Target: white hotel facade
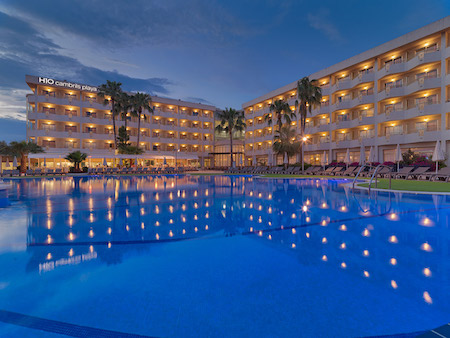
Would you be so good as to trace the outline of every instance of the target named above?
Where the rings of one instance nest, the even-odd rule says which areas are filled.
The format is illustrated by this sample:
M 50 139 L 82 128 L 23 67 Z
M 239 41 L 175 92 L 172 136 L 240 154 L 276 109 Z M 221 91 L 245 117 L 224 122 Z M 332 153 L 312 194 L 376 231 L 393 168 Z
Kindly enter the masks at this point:
M 111 106 L 102 104 L 104 100 L 97 95 L 97 87 L 35 76 L 26 75 L 26 81 L 33 93 L 27 95 L 27 140 L 35 142 L 46 150 L 44 154 L 30 154 L 33 164 L 41 166 L 45 158 L 46 166 L 55 167 L 67 164 L 63 158 L 69 153 L 78 150 L 88 154 L 91 166 L 102 165 L 104 160 L 110 165 L 120 157 L 129 158 L 134 156 L 115 154 Z M 140 135 L 140 147 L 145 150 L 145 154 L 137 156 L 148 165 L 162 164 L 165 157 L 167 164 L 174 165 L 175 159 L 179 165 L 190 165 L 211 166 L 214 138 L 214 114 L 216 107 L 208 105 L 152 96 L 152 104 L 154 108 L 154 114 L 145 113 L 145 118 L 141 120 L 140 130 L 138 130 L 137 117 L 128 116 L 127 127 L 131 143 L 136 144 L 138 132 Z M 126 123 L 118 116 L 116 120 L 116 129 Z
M 306 131 L 307 140 L 304 150 L 305 162 L 319 164 L 321 156 L 325 151 L 328 162 L 343 160 L 348 148 L 351 155 L 351 161 L 359 161 L 361 143 L 366 147 L 366 157 L 370 147 L 374 146 L 377 162 L 393 161 L 396 147 L 399 143 L 403 152 L 409 149 L 427 155 L 432 155 L 437 139 L 443 142 L 447 156 L 447 164 L 450 151 L 450 16 L 310 75 L 309 79 L 317 79 L 322 89 L 323 101 L 320 107 L 316 107 L 307 118 Z M 294 110 L 297 81 L 289 84 L 243 104 L 247 125 L 245 141 L 245 156 L 247 165 L 281 163 L 283 159 L 274 155 L 271 149 L 274 134 L 274 130 L 264 122 L 264 115 L 269 113 L 269 107 L 273 100 L 286 100 Z M 292 125 L 300 131 L 297 121 L 293 121 Z M 291 158 L 291 162 L 296 162 L 300 158 Z

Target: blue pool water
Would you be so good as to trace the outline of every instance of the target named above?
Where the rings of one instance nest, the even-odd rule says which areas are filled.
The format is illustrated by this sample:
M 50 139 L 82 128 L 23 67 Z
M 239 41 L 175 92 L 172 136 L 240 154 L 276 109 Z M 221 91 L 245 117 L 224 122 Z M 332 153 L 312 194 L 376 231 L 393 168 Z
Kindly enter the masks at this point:
M 52 337 L 62 330 L 74 332 L 84 329 L 93 335 L 104 330 L 148 336 L 178 337 L 183 336 L 351 337 L 387 335 L 428 330 L 448 322 L 450 318 L 450 229 L 450 197 L 379 192 L 353 191 L 345 185 L 345 180 L 273 179 L 232 176 L 192 176 L 140 177 L 136 176 L 10 180 L 10 206 L 0 210 L 0 336 Z

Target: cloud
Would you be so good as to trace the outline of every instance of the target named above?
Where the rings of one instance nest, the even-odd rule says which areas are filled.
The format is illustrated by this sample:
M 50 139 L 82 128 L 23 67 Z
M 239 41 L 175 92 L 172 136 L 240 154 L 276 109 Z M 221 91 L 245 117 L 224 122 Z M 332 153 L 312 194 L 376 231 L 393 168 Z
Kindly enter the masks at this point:
M 26 94 L 31 92 L 25 82 L 25 75 L 43 75 L 60 79 L 66 79 L 77 82 L 97 85 L 104 83 L 107 79 L 122 82 L 124 90 L 135 91 L 145 91 L 152 94 L 160 94 L 167 95 L 172 82 L 165 78 L 147 78 L 143 79 L 131 77 L 116 71 L 107 71 L 92 67 L 85 66 L 73 57 L 65 56 L 60 54 L 61 48 L 51 40 L 40 33 L 25 21 L 0 11 L 0 51 L 0 118 L 3 118 L 2 122 L 3 130 L 2 138 L 12 134 L 5 125 L 16 125 L 11 121 L 18 120 L 25 121 L 25 106 Z M 11 130 L 20 130 L 15 127 Z
M 110 46 L 125 45 L 141 45 L 149 43 L 161 45 L 191 43 L 193 39 L 199 37 L 206 41 L 217 45 L 234 38 L 254 33 L 255 29 L 238 20 L 217 1 L 205 0 L 191 0 L 187 1 L 167 0 L 146 0 L 122 1 L 100 0 L 91 1 L 77 0 L 62 0 L 58 1 L 48 0 L 25 0 L 21 1 L 11 0 L 5 0 L 5 7 L 11 12 L 21 16 L 44 30 L 61 31 L 72 34 Z
M 316 14 L 308 13 L 307 18 L 308 22 L 311 27 L 322 32 L 332 41 L 343 41 L 343 37 L 339 31 L 331 21 L 330 18 L 330 13 L 328 9 L 320 9 Z

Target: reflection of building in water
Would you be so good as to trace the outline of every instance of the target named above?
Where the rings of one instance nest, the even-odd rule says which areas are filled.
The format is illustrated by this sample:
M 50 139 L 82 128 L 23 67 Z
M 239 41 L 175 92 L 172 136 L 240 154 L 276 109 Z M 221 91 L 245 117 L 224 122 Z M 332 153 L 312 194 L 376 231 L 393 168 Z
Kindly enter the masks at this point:
M 57 180 L 53 181 L 53 189 L 49 189 L 47 198 L 31 200 L 27 242 L 29 249 L 33 254 L 30 269 L 40 266 L 40 270 L 48 271 L 58 266 L 80 263 L 95 258 L 99 258 L 109 263 L 120 262 L 123 253 L 130 248 L 145 250 L 145 247 L 137 244 L 195 238 L 216 234 L 220 235 L 234 233 L 239 231 L 237 216 L 240 208 L 229 201 L 231 196 L 238 198 L 243 193 L 234 192 L 235 188 L 230 189 L 229 179 L 242 183 L 243 178 L 211 177 L 205 178 L 200 184 L 197 177 L 174 177 L 130 177 L 118 179 L 106 178 L 72 179 L 70 184 Z M 31 183 L 27 182 L 18 189 L 26 194 L 29 188 L 42 190 L 47 188 L 48 182 L 42 181 L 39 188 L 39 181 Z M 217 182 L 217 189 L 210 186 L 210 182 Z
M 255 178 L 212 176 L 208 177 L 126 177 L 118 179 L 98 178 L 72 182 L 72 191 L 59 181 L 51 189 L 47 182 L 35 187 L 48 194 L 42 199 L 29 198 L 30 211 L 28 231 L 28 249 L 33 255 L 28 268 L 46 270 L 69 264 L 77 264 L 96 258 L 108 264 L 120 262 L 126 252 L 148 250 L 157 242 L 180 240 L 200 237 L 244 234 L 297 257 L 301 265 L 319 268 L 323 264 L 329 272 L 344 273 L 356 279 L 360 278 L 383 289 L 443 307 L 450 303 L 448 250 L 450 217 L 447 207 L 450 203 L 450 196 L 438 197 L 377 193 L 369 200 L 363 191 L 352 192 L 343 188 L 338 182 L 322 182 L 318 180 L 263 180 Z M 27 186 L 35 183 L 19 182 L 16 190 L 28 195 Z M 79 193 L 73 193 L 74 185 L 78 187 Z M 46 243 L 53 244 L 49 246 L 33 246 Z
M 375 208 L 362 209 L 351 195 L 350 204 L 345 194 L 337 194 L 328 199 L 320 198 L 320 193 L 310 196 L 303 200 L 291 199 L 290 203 L 298 205 L 294 212 L 286 212 L 289 208 L 281 210 L 259 208 L 261 204 L 255 196 L 261 195 L 261 190 L 255 189 L 248 193 L 249 201 L 253 206 L 249 230 L 258 238 L 264 239 L 270 245 L 296 256 L 300 263 L 305 266 L 316 266 L 320 263 L 335 271 L 344 271 L 356 278 L 366 279 L 371 283 L 383 288 L 393 290 L 402 295 L 444 308 L 448 311 L 450 300 L 448 248 L 449 241 L 448 228 L 450 224 L 450 215 L 446 209 L 438 210 L 439 206 L 448 205 L 450 196 L 442 196 L 434 203 L 424 208 L 419 204 L 429 197 L 402 196 L 393 193 L 391 197 L 391 207 L 389 211 L 378 214 Z M 275 213 L 282 217 L 283 224 L 273 228 L 273 220 L 267 213 Z M 350 221 L 348 212 L 360 209 L 359 218 Z M 411 212 L 404 212 L 405 203 L 413 203 Z M 324 216 L 313 217 L 326 209 L 334 211 Z M 346 221 L 336 221 L 342 218 Z M 403 203 L 402 209 L 398 204 Z M 383 201 L 388 204 L 388 200 Z

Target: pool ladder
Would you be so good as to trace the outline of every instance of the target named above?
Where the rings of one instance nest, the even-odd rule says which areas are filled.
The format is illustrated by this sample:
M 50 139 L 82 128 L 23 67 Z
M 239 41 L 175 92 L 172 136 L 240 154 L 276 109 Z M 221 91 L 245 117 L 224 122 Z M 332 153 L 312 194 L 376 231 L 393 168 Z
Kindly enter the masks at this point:
M 375 188 L 377 188 L 377 185 L 378 181 L 377 177 L 379 170 L 385 167 L 390 168 L 389 166 L 381 164 L 375 167 L 375 166 L 368 164 L 364 164 L 358 171 L 358 172 L 354 179 L 352 184 L 352 188 L 354 188 L 356 181 L 362 170 L 367 167 L 368 168 L 375 168 L 375 169 L 373 173 L 369 182 L 369 192 L 370 194 L 371 186 L 371 185 L 375 177 Z M 389 172 L 389 189 L 391 189 L 391 180 L 392 176 Z

